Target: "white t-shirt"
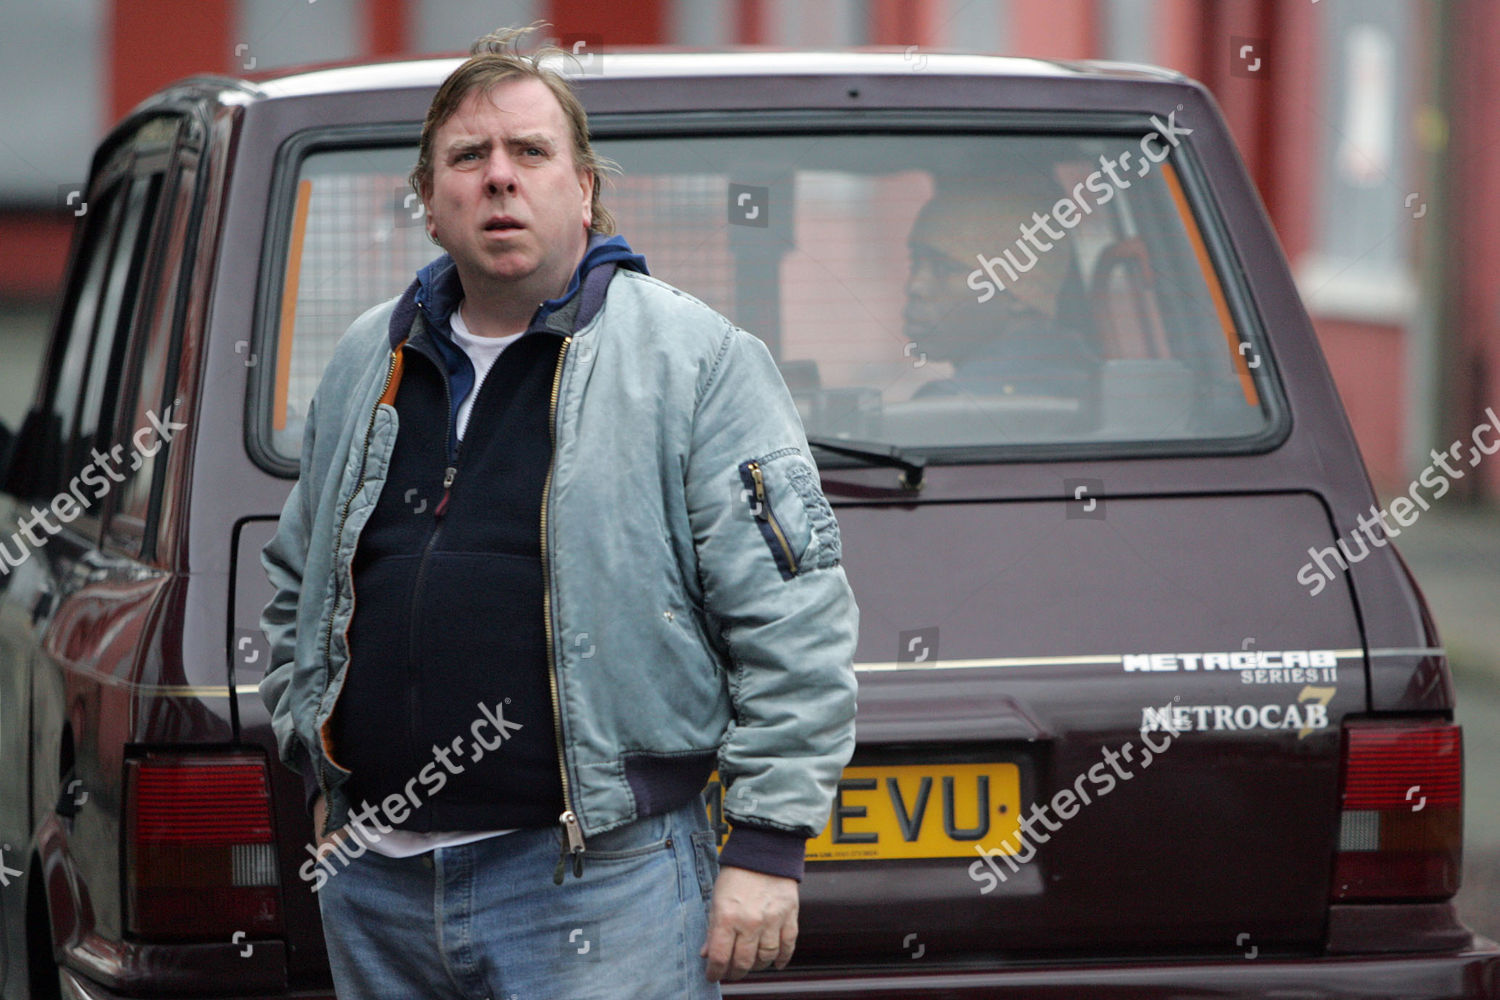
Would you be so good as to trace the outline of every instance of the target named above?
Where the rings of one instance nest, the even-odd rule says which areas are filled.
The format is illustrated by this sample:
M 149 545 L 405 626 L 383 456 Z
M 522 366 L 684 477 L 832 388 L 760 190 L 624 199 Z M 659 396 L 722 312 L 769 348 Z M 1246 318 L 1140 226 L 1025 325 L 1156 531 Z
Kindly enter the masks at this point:
M 503 337 L 486 337 L 473 334 L 462 319 L 461 308 L 455 308 L 450 318 L 450 325 L 455 343 L 462 348 L 472 361 L 475 369 L 475 383 L 468 395 L 461 401 L 457 415 L 456 432 L 458 439 L 462 440 L 473 405 L 485 378 L 502 351 L 524 334 L 524 330 Z
M 442 847 L 457 846 L 513 832 L 513 829 L 453 832 L 437 831 L 427 833 L 395 830 L 383 834 L 360 825 L 355 832 L 375 853 L 394 858 L 410 857 Z M 474 386 L 459 406 L 456 431 L 458 438 L 462 440 L 473 404 L 486 376 L 504 349 L 520 337 L 524 331 L 501 337 L 485 337 L 472 334 L 456 307 L 450 319 L 454 342 L 464 350 L 474 364 L 476 377 Z

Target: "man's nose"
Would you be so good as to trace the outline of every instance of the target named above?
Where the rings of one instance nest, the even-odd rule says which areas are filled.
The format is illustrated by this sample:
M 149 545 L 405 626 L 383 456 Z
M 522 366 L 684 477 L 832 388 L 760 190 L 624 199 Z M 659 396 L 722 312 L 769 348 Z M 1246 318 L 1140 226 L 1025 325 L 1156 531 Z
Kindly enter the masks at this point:
M 484 178 L 487 191 L 491 196 L 501 193 L 514 193 L 516 174 L 513 163 L 506 151 L 496 150 L 486 161 Z
M 908 278 L 907 289 L 909 294 L 927 297 L 932 295 L 936 286 L 936 272 L 930 264 L 922 262 L 912 264 Z

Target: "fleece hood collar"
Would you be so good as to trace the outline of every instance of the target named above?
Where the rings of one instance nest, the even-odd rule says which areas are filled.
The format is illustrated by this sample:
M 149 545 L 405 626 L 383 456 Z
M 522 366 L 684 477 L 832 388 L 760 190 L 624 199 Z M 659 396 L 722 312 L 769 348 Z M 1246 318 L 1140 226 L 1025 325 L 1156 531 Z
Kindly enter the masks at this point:
M 452 344 L 449 318 L 463 298 L 463 290 L 452 256 L 444 253 L 421 269 L 396 306 L 389 328 L 390 343 L 394 350 L 407 336 L 416 313 L 419 309 L 431 330 L 439 332 L 441 341 Z M 617 266 L 649 274 L 645 258 L 633 251 L 622 236 L 592 234 L 584 255 L 562 294 L 539 304 L 527 329 L 528 333 L 545 328 L 546 320 L 584 288 L 584 300 L 580 305 L 576 325 L 581 326 L 589 321 L 602 303 L 605 280 L 591 282 L 587 280 L 596 269 L 604 268 L 599 277 L 606 278 Z

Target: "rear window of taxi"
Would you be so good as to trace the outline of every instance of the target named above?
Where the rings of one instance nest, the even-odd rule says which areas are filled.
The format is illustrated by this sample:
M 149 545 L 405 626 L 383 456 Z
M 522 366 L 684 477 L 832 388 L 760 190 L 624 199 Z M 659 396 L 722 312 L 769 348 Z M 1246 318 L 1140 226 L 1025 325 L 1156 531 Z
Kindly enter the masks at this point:
M 1286 423 L 1271 365 L 1243 288 L 1189 153 L 1148 126 L 1093 134 L 808 131 L 784 134 L 596 135 L 596 148 L 622 167 L 603 192 L 621 234 L 646 258 L 653 273 L 696 296 L 768 342 L 811 436 L 894 446 L 935 463 L 1033 457 L 1256 450 L 1272 446 Z M 353 147 L 334 131 L 300 138 L 283 162 L 270 273 L 279 292 L 263 311 L 274 383 L 259 393 L 261 449 L 285 472 L 293 472 L 306 409 L 338 337 L 361 311 L 404 290 L 417 269 L 442 251 L 426 237 L 421 205 L 405 183 L 416 149 L 409 137 L 373 146 L 367 130 Z

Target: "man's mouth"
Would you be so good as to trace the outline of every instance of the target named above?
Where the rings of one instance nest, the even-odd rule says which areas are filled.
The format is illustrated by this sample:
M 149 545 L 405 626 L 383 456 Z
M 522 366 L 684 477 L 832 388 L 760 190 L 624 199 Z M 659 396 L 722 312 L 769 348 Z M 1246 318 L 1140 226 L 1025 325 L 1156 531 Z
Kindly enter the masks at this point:
M 506 216 L 492 218 L 487 221 L 483 227 L 486 232 L 495 232 L 512 230 L 525 228 L 524 226 L 512 217 Z

